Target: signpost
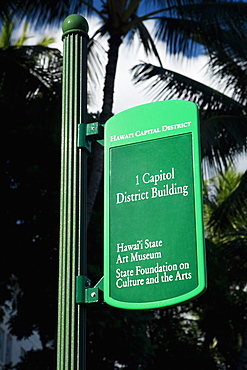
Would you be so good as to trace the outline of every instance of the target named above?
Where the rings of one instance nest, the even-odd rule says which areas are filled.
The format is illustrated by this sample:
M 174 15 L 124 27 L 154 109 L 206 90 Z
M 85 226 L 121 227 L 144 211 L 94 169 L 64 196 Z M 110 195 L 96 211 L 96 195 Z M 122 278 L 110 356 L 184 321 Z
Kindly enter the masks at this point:
M 184 101 L 167 101 L 148 104 L 130 109 L 113 117 L 107 122 L 105 132 L 105 166 L 104 277 L 103 281 L 104 301 L 110 305 L 127 309 L 150 309 L 179 304 L 202 293 L 206 286 L 200 166 L 198 120 L 197 105 Z M 75 369 L 82 370 L 86 369 L 86 303 L 98 302 L 102 285 L 102 280 L 94 287 L 90 288 L 90 281 L 87 277 L 87 234 L 86 229 L 87 181 L 87 157 L 91 147 L 91 140 L 102 139 L 102 126 L 96 123 L 87 124 L 87 111 L 86 64 L 87 56 L 88 24 L 84 18 L 75 14 L 66 18 L 63 24 L 64 58 L 63 75 L 61 169 L 61 199 L 58 316 L 57 370 Z
M 206 287 L 201 182 L 201 164 L 199 151 L 198 112 L 195 104 L 187 101 L 178 101 L 174 100 L 147 104 L 124 111 L 111 118 L 106 124 L 105 133 L 105 188 L 104 293 L 104 301 L 110 305 L 126 309 L 151 309 L 178 304 L 195 297 L 203 292 Z

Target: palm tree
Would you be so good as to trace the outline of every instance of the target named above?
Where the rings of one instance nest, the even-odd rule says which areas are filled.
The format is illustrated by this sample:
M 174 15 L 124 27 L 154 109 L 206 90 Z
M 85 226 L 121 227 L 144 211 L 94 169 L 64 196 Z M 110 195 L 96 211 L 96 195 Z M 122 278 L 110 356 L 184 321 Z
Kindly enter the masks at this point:
M 24 19 L 28 19 L 32 24 L 35 24 L 40 27 L 44 27 L 51 23 L 56 24 L 60 23 L 66 16 L 72 12 L 77 12 L 81 5 L 79 1 L 73 0 L 66 0 L 58 1 L 52 0 L 48 2 L 45 0 L 41 0 L 38 4 L 34 1 L 30 0 L 24 2 L 20 0 L 2 0 L 0 6 L 0 19 L 4 19 L 7 15 L 11 17 L 16 16 L 19 22 Z
M 49 99 L 57 98 L 60 88 L 62 72 L 62 58 L 61 54 L 58 50 L 46 47 L 55 40 L 44 38 L 36 45 L 30 46 L 24 46 L 28 38 L 27 35 L 28 21 L 24 25 L 23 30 L 18 40 L 12 41 L 13 30 L 18 20 L 5 17 L 1 31 L 0 38 L 0 78 L 1 94 L 5 102 L 11 103 L 14 98 L 18 96 L 21 104 L 26 104 L 41 95 L 45 96 Z
M 183 53 L 188 55 L 192 55 L 196 49 L 196 46 L 199 41 L 204 46 L 206 51 L 213 53 L 221 42 L 230 39 L 232 43 L 236 43 L 236 39 L 244 33 L 245 29 L 245 25 L 242 21 L 244 15 L 247 16 L 247 6 L 239 3 L 224 3 L 223 7 L 221 1 L 217 1 L 213 3 L 187 1 L 189 2 L 171 1 L 157 1 L 153 2 L 142 0 L 108 0 L 102 1 L 102 10 L 95 9 L 90 2 L 82 0 L 81 3 L 96 14 L 102 22 L 102 26 L 96 31 L 94 37 L 101 36 L 108 36 L 108 60 L 105 73 L 104 92 L 102 109 L 99 120 L 101 124 L 111 117 L 113 104 L 114 86 L 119 49 L 125 39 L 129 43 L 133 41 L 134 35 L 138 36 L 146 54 L 152 53 L 156 56 L 159 63 L 159 67 L 162 68 L 162 64 L 155 45 L 155 38 L 165 42 L 170 53 Z M 89 188 L 88 201 L 88 219 L 89 219 L 98 189 L 102 171 L 103 163 L 103 150 L 100 146 L 96 146 L 95 151 L 95 158 L 92 175 Z M 151 20 L 155 23 L 156 34 L 154 39 L 149 32 L 146 23 Z M 213 157 L 211 144 L 207 155 Z
M 208 51 L 210 59 L 208 68 L 210 68 L 214 78 L 218 76 L 222 88 L 225 87 L 225 91 L 229 90 L 227 95 L 212 88 L 187 77 L 164 68 L 147 63 L 141 63 L 133 68 L 134 74 L 134 79 L 136 83 L 152 81 L 152 83 L 149 87 L 149 92 L 154 99 L 180 98 L 194 101 L 199 107 L 201 111 L 201 138 L 202 156 L 204 160 L 205 168 L 205 172 L 212 167 L 221 172 L 225 169 L 242 153 L 246 153 L 247 147 L 246 85 L 247 87 L 246 68 L 246 59 L 247 55 L 244 46 L 247 36 L 247 31 L 234 43 L 231 38 L 219 44 L 215 50 Z M 243 203 L 244 190 L 246 182 L 247 170 L 234 193 L 234 196 L 229 197 L 227 204 L 228 208 L 238 208 Z M 220 207 L 218 211 L 218 220 L 223 224 L 223 217 L 224 207 Z
M 246 151 L 247 121 L 245 104 L 242 104 L 238 101 L 206 85 L 175 72 L 149 63 L 141 63 L 133 68 L 135 83 L 141 83 L 151 81 L 148 86 L 149 94 L 154 100 L 159 99 L 167 99 L 176 98 L 194 101 L 200 109 L 201 113 L 201 140 L 202 156 L 209 168 L 212 166 L 220 171 L 227 167 L 238 155 Z M 205 171 L 208 169 L 206 165 Z
M 27 0 L 24 5 L 18 0 L 9 0 L 1 5 L 0 11 L 1 15 L 14 8 L 19 14 L 29 16 L 34 21 L 45 24 L 52 21 L 58 21 L 72 11 L 87 11 L 96 15 L 102 23 L 93 38 L 106 36 L 108 40 L 108 60 L 106 65 L 102 111 L 99 119 L 100 123 L 105 123 L 107 119 L 111 117 L 113 104 L 115 79 L 119 50 L 124 40 L 130 44 L 133 40 L 135 35 L 139 36 L 140 42 L 147 54 L 151 53 L 156 56 L 160 67 L 162 66 L 155 44 L 155 39 L 165 41 L 168 50 L 172 53 L 183 53 L 191 56 L 195 51 L 198 43 L 204 46 L 204 50 L 212 56 L 212 64 L 214 54 L 222 43 L 227 43 L 230 39 L 232 44 L 236 44 L 241 51 L 241 45 L 239 41 L 245 33 L 245 22 L 247 11 L 247 4 L 240 2 L 223 2 L 219 0 L 212 2 L 199 1 L 161 0 L 157 1 L 141 0 L 101 0 L 101 8 L 96 7 L 93 1 L 88 0 L 72 1 L 66 0 L 49 2 L 42 0 L 37 4 Z M 103 163 L 103 149 L 96 144 L 95 148 L 93 169 L 89 187 L 88 202 L 89 202 L 88 215 L 89 220 L 101 178 Z M 151 20 L 155 23 L 155 36 L 153 37 L 148 30 L 146 23 Z
M 30 268 L 30 262 L 25 267 L 24 249 L 34 242 L 33 236 L 36 221 L 42 225 L 40 206 L 37 206 L 39 199 L 39 191 L 35 192 L 34 188 L 49 188 L 49 184 L 44 179 L 43 186 L 35 178 L 35 168 L 41 170 L 39 159 L 45 163 L 44 156 L 49 157 L 49 145 L 53 144 L 53 148 L 51 163 L 56 157 L 56 141 L 59 149 L 59 134 L 55 132 L 59 127 L 57 118 L 60 111 L 60 99 L 62 67 L 62 59 L 60 51 L 45 46 L 54 40 L 41 39 L 39 45 L 26 46 L 28 24 L 26 23 L 18 40 L 12 41 L 12 32 L 17 21 L 6 17 L 0 32 L 0 105 L 2 114 L 6 121 L 3 127 L 3 135 L 5 144 L 1 175 L 5 197 L 3 204 L 6 216 L 3 222 L 3 232 L 2 237 L 7 247 L 1 260 L 0 277 L 1 283 L 5 288 L 1 289 L 0 300 L 0 317 L 2 318 L 3 308 L 8 300 L 12 302 L 14 308 L 17 301 L 20 308 L 21 304 L 19 300 L 25 290 L 28 296 L 28 290 L 25 286 L 25 270 Z M 15 230 L 18 220 L 17 212 L 21 216 L 23 224 L 29 223 L 29 230 L 24 238 L 18 236 L 19 231 Z M 56 234 L 53 227 L 52 234 L 55 240 L 53 247 L 44 245 L 42 255 L 47 255 L 48 260 L 54 252 L 56 243 Z M 18 334 L 20 325 L 19 318 L 14 309 L 13 315 L 9 324 L 11 329 L 15 329 Z M 33 322 L 25 320 L 25 332 L 21 332 L 21 336 L 29 336 L 34 326 Z M 26 200 L 25 187 L 25 181 L 30 181 L 32 189 L 28 205 Z M 22 253 L 17 265 L 13 257 L 17 251 L 16 247 L 20 242 Z M 39 157 L 40 150 L 35 151 L 40 145 L 46 148 Z M 41 203 L 45 203 L 44 199 L 49 192 L 44 190 Z M 53 177 L 50 182 L 57 180 L 53 165 Z M 31 200 L 33 190 L 36 194 L 36 200 Z M 43 343 L 47 341 L 46 337 L 41 335 Z M 25 202 L 25 207 L 20 206 L 21 201 Z M 56 200 L 56 194 L 52 196 Z M 13 240 L 11 234 L 15 234 Z M 55 282 L 55 290 L 58 283 Z
M 221 88 L 221 92 L 175 72 L 149 63 L 141 63 L 133 68 L 135 83 L 149 82 L 149 89 L 150 95 L 154 100 L 161 99 L 179 98 L 193 101 L 200 107 L 202 119 L 201 129 L 202 143 L 202 157 L 208 161 L 209 165 L 221 170 L 226 167 L 241 153 L 247 149 L 246 92 L 247 81 L 246 74 L 246 61 L 247 55 L 245 46 L 247 38 L 246 19 L 246 7 L 238 3 L 232 4 L 228 3 L 219 14 L 212 12 L 211 19 L 205 19 L 205 32 L 201 26 L 197 27 L 197 41 L 204 49 L 209 58 L 208 69 L 212 82 L 217 81 Z M 233 19 L 239 18 L 239 28 L 233 25 L 229 12 L 232 5 Z M 242 15 L 237 15 L 233 10 L 235 6 L 241 8 Z M 210 5 L 204 4 L 204 9 L 210 10 Z M 211 10 L 217 9 L 218 4 L 214 5 Z M 222 15 L 224 20 L 222 23 Z

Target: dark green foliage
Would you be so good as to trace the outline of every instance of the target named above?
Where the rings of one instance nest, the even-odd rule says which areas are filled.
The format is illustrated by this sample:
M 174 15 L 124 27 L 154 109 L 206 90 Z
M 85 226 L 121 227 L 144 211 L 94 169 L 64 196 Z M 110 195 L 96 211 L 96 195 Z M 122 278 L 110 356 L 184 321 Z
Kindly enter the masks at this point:
M 32 1 L 14 0 L 2 0 L 0 4 L 0 17 L 3 17 L 11 13 L 15 13 L 16 17 L 17 15 L 20 20 L 26 17 L 34 22 L 40 26 L 46 26 L 50 22 L 58 23 L 62 21 L 67 15 L 78 11 L 81 6 L 81 4 L 74 0 L 65 0 L 61 2 L 53 0 L 48 1 L 44 0 L 40 0 L 38 4 Z
M 43 350 L 33 351 L 29 351 L 28 353 L 23 356 L 22 361 L 16 367 L 15 365 L 15 370 L 53 370 L 54 368 L 52 365 L 54 361 L 54 351 L 53 351 L 49 349 L 45 349 Z
M 3 289 L 0 290 L 0 305 L 4 305 L 6 299 L 13 299 L 13 314 L 9 323 L 11 332 L 21 338 L 29 336 L 35 328 L 39 331 L 42 343 L 46 344 L 54 340 L 56 333 L 58 254 L 59 222 L 60 145 L 60 111 L 61 69 L 58 63 L 60 52 L 40 47 L 26 48 L 13 48 L 0 50 L 1 66 L 0 74 L 1 88 L 0 108 L 5 121 L 3 127 L 2 137 L 4 142 L 4 153 L 1 166 L 1 180 L 3 192 L 3 207 L 4 217 L 2 223 L 2 240 L 3 252 L 0 262 L 0 279 Z M 53 69 L 55 73 L 51 83 L 49 75 L 52 67 L 52 59 L 46 65 L 47 69 L 42 68 L 42 63 L 48 52 L 56 61 Z M 60 68 L 60 76 L 55 74 Z

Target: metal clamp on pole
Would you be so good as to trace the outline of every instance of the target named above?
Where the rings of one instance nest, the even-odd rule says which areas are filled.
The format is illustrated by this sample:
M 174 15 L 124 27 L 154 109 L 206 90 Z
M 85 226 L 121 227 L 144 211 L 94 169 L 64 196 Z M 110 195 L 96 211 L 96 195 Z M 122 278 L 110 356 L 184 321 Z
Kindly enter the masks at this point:
M 92 122 L 94 123 L 89 123 L 87 124 L 86 133 L 87 139 L 91 140 L 95 140 L 100 141 L 104 139 L 104 126 L 101 124 L 97 122 Z
M 104 145 L 104 140 L 103 142 L 104 136 L 104 126 L 98 122 L 95 122 L 86 124 L 82 123 L 78 124 L 78 148 L 86 148 L 90 153 L 91 151 L 91 141 L 95 140 L 99 142 L 102 145 Z
M 78 148 L 84 148 L 88 150 L 88 152 L 91 152 L 91 142 L 89 138 L 87 136 L 87 124 L 81 123 L 79 124 L 78 125 L 78 137 L 77 144 Z
M 76 303 L 80 304 L 81 303 L 94 303 L 101 302 L 103 301 L 103 297 L 102 292 L 103 292 L 102 287 L 103 278 L 97 283 L 95 287 L 91 288 L 91 283 L 90 279 L 85 276 L 77 276 L 76 279 Z

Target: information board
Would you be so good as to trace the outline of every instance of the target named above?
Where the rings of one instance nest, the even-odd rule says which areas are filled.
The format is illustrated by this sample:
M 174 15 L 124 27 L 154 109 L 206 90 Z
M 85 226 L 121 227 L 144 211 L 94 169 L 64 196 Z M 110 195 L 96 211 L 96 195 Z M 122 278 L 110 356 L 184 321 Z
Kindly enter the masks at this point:
M 104 301 L 112 306 L 128 309 L 158 308 L 181 303 L 202 293 L 206 287 L 203 223 L 200 152 L 199 148 L 198 113 L 196 105 L 190 102 L 174 100 L 147 104 L 124 111 L 111 118 L 106 124 L 105 133 L 105 210 L 104 233 Z

